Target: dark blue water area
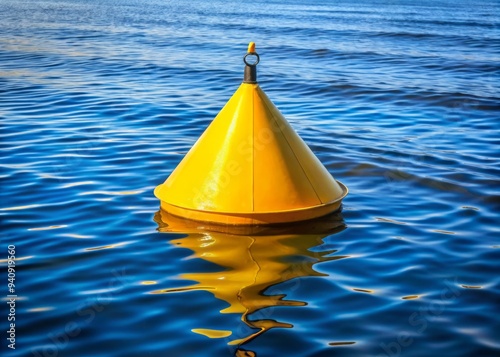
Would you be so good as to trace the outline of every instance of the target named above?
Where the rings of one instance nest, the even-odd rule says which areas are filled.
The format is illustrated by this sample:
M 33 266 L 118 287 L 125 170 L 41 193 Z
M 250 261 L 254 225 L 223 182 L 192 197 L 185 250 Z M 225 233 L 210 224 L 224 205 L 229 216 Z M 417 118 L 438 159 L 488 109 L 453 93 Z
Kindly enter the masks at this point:
M 283 1 L 35 0 L 0 0 L 0 146 L 1 292 L 0 325 L 2 356 L 309 356 L 500 356 L 499 266 L 500 256 L 500 2 L 491 0 L 453 1 Z M 309 226 L 264 236 L 187 231 L 167 232 L 153 189 L 165 180 L 242 81 L 242 59 L 249 41 L 255 41 L 261 58 L 258 83 L 335 178 L 350 187 L 341 214 L 329 218 L 336 227 L 321 234 Z M 15 350 L 9 347 L 7 251 L 8 245 L 15 245 Z

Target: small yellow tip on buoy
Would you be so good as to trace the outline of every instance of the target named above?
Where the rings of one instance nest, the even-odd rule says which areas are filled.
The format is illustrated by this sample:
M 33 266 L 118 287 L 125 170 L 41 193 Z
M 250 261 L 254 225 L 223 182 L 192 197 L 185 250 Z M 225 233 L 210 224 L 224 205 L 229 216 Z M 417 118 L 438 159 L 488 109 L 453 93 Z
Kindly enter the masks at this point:
M 255 53 L 255 44 L 254 42 L 250 42 L 248 46 L 248 48 L 247 53 Z

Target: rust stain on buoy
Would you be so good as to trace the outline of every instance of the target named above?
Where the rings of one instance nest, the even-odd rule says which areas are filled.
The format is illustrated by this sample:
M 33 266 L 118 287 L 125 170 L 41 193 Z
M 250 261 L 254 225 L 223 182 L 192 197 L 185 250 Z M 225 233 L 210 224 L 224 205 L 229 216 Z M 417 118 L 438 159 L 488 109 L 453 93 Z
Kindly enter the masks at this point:
M 320 217 L 340 209 L 341 200 L 347 195 L 347 187 L 335 180 L 286 120 L 257 83 L 256 67 L 261 58 L 255 51 L 255 44 L 251 42 L 244 58 L 245 65 L 244 81 L 166 181 L 155 189 L 155 196 L 161 200 L 161 208 L 171 214 L 195 220 L 234 225 L 260 225 L 300 221 Z

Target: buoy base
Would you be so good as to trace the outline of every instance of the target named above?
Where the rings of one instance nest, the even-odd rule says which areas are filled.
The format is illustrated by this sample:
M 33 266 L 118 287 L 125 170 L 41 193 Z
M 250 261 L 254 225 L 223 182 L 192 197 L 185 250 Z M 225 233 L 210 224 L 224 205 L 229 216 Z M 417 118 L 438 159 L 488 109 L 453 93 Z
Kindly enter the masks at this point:
M 327 203 L 315 206 L 284 211 L 266 212 L 250 212 L 236 213 L 209 211 L 204 211 L 184 208 L 161 201 L 161 209 L 173 215 L 187 219 L 198 221 L 229 225 L 272 225 L 286 223 L 305 221 L 321 217 L 334 212 L 340 209 L 342 199 L 347 195 L 348 191 L 347 187 L 337 180 L 337 182 L 343 191 L 342 196 L 335 200 Z
M 189 234 L 197 234 L 211 232 L 216 232 L 236 236 L 286 236 L 290 235 L 333 234 L 347 228 L 341 214 L 341 208 L 337 211 L 315 219 L 309 220 L 282 224 L 264 225 L 230 225 L 191 220 L 176 216 L 169 213 L 162 209 L 159 209 L 154 216 L 154 220 L 158 225 L 158 231 L 163 232 Z

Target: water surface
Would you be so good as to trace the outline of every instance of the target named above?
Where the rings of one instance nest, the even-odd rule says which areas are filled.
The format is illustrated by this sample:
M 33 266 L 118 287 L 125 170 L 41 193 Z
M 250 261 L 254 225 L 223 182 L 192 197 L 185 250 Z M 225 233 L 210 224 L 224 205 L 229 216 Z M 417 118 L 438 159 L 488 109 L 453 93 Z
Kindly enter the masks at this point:
M 496 1 L 346 1 L 226 1 L 0 0 L 1 239 L 4 258 L 9 244 L 16 245 L 17 267 L 16 350 L 7 349 L 5 334 L 2 338 L 2 356 L 353 356 L 492 356 L 500 354 L 499 285 L 499 202 L 500 4 Z M 248 41 L 255 41 L 261 58 L 258 78 L 263 89 L 329 170 L 351 190 L 340 213 L 315 224 L 278 231 L 218 232 L 192 227 L 161 213 L 153 191 L 171 172 L 242 81 L 242 60 Z M 1 328 L 7 331 L 6 304 L 2 305 Z

